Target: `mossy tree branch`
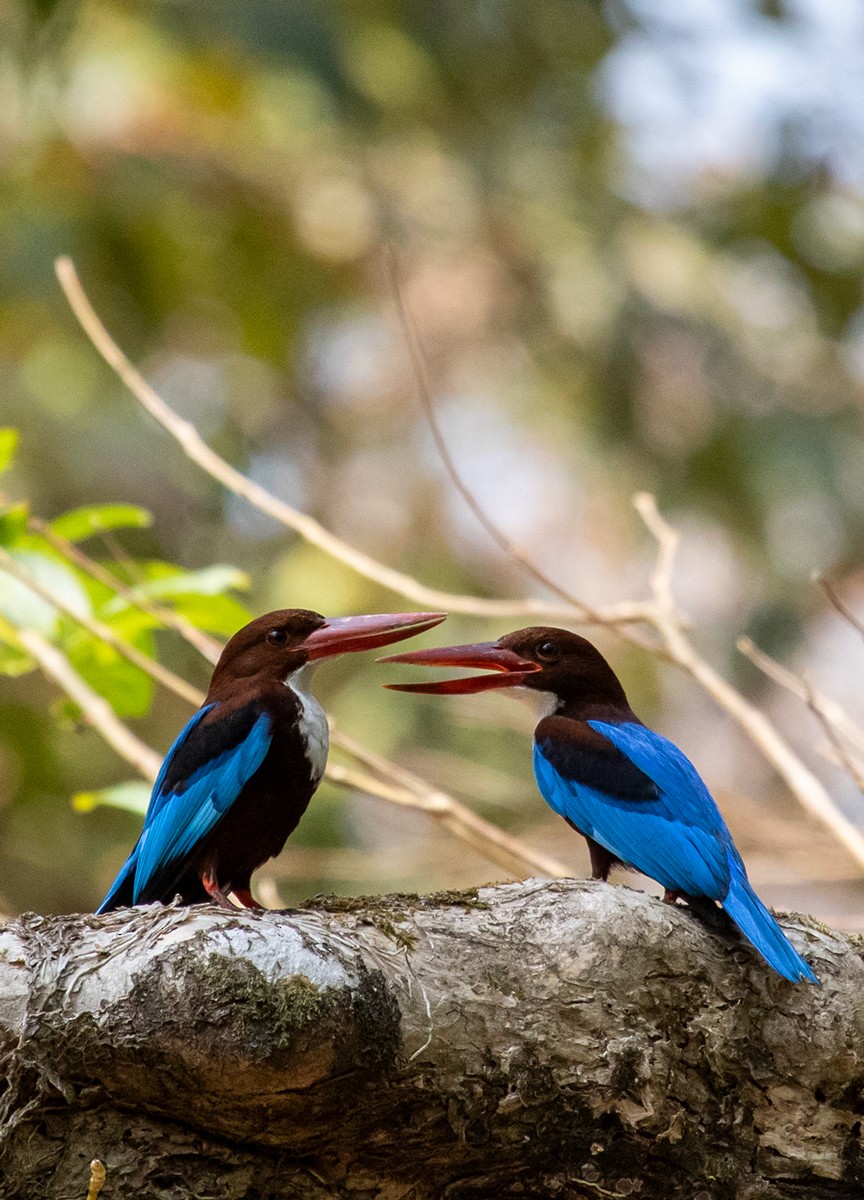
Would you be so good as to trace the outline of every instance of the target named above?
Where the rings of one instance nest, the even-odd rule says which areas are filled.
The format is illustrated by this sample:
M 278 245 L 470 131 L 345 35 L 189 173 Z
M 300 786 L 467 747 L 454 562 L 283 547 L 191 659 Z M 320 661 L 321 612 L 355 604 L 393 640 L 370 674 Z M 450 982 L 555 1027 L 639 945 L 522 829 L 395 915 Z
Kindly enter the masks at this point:
M 0 1108 L 4 1197 L 85 1195 L 91 1159 L 106 1163 L 110 1195 L 163 1200 L 167 1196 L 272 1197 L 573 1197 L 605 1195 L 807 1198 L 859 1195 L 864 1182 L 864 967 L 858 942 L 799 918 L 785 924 L 823 978 L 823 988 L 792 986 L 775 975 L 742 942 L 708 933 L 687 913 L 625 888 L 590 883 L 532 881 L 453 895 L 324 901 L 289 913 L 235 914 L 209 909 L 156 908 L 97 917 L 24 917 L 0 930 L 0 1050 L 5 1062 Z

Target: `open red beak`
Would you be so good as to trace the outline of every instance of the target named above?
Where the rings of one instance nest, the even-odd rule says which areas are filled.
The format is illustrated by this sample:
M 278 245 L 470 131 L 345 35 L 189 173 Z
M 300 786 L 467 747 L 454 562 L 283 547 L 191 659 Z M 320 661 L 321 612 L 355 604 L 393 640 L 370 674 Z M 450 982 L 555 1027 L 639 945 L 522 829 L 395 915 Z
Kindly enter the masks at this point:
M 471 694 L 499 688 L 516 686 L 522 683 L 526 676 L 541 669 L 538 663 L 522 658 L 513 651 L 496 643 L 476 644 L 428 649 L 389 656 L 378 661 L 454 667 L 481 668 L 497 673 L 490 675 L 471 676 L 435 682 L 412 684 L 384 684 L 391 690 L 431 694 Z
M 304 640 L 302 647 L 307 653 L 309 661 L 346 653 L 379 648 L 428 630 L 442 622 L 448 614 L 442 613 L 404 613 L 363 615 L 327 619 L 324 625 L 314 631 Z

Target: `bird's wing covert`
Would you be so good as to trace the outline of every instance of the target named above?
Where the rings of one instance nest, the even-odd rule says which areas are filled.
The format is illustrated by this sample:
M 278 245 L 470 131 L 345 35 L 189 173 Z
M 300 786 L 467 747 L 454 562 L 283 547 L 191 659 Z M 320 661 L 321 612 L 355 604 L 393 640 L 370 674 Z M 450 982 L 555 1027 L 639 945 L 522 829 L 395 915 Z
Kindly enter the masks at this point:
M 541 742 L 535 743 L 534 766 L 539 788 L 550 806 L 622 861 L 661 883 L 665 888 L 722 900 L 729 887 L 729 852 L 738 857 L 721 816 L 703 781 L 685 755 L 672 742 L 636 723 L 613 724 L 593 720 L 586 723 L 610 742 L 656 786 L 656 795 L 634 798 L 613 794 L 590 781 L 564 776 Z
M 156 783 L 144 827 L 138 844 L 133 903 L 138 903 L 158 878 L 164 881 L 164 889 L 173 886 L 172 875 L 179 875 L 186 860 L 216 826 L 264 759 L 272 741 L 271 721 L 267 715 L 250 707 L 232 714 L 230 722 L 213 722 L 206 727 L 199 724 L 206 709 L 195 715 L 171 748 Z M 220 745 L 213 733 L 221 726 L 225 729 Z M 180 765 L 191 769 L 187 773 L 179 770 Z

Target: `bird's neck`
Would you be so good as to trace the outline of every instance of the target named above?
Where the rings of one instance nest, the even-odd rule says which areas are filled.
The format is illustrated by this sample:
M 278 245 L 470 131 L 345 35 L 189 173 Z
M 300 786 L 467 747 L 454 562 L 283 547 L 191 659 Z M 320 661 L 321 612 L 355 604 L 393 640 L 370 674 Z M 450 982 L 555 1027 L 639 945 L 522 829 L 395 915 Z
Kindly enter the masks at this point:
M 315 697 L 301 686 L 303 671 L 298 671 L 284 679 L 284 685 L 296 698 L 299 708 L 297 727 L 309 767 L 313 785 L 317 786 L 324 773 L 329 750 L 329 728 L 326 715 L 322 707 Z
M 555 697 L 559 701 L 552 713 L 578 722 L 597 721 L 614 725 L 629 723 L 642 724 L 626 701 L 594 700 L 581 699 L 577 700 L 568 700 Z

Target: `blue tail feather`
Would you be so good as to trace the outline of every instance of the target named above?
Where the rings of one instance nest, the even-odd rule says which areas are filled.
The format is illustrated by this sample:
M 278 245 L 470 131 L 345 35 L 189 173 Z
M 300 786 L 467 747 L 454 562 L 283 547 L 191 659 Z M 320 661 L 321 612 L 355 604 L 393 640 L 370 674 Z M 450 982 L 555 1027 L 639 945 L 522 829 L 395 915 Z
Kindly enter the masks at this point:
M 777 972 L 792 982 L 807 982 L 819 984 L 819 979 L 806 962 L 793 947 L 774 918 L 753 890 L 739 863 L 730 856 L 731 879 L 728 892 L 722 903 L 723 907 L 742 933 Z

